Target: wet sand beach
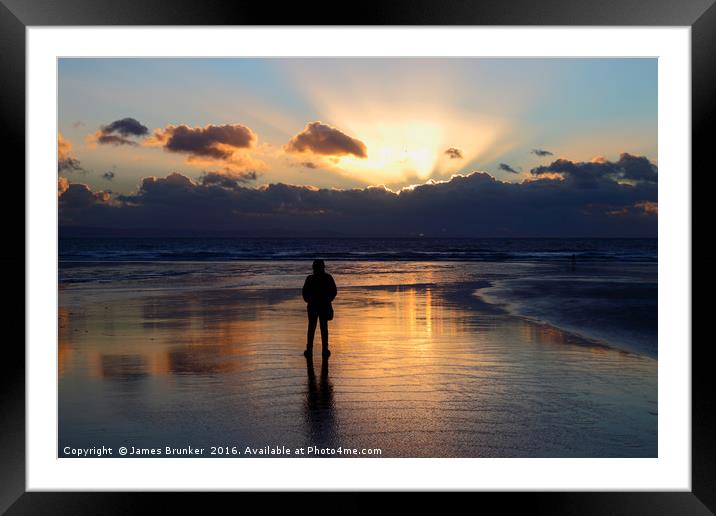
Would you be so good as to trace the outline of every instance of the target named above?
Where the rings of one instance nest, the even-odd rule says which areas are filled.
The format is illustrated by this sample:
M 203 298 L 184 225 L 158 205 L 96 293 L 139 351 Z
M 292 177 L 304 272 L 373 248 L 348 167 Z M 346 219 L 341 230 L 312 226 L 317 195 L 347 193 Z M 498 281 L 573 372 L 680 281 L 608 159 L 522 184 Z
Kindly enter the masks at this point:
M 209 447 L 216 446 L 261 447 L 380 448 L 382 457 L 655 457 L 657 453 L 657 353 L 635 352 L 634 347 L 592 337 L 588 327 L 580 333 L 573 318 L 569 331 L 538 317 L 521 316 L 495 296 L 505 287 L 504 276 L 528 278 L 564 275 L 558 268 L 531 264 L 387 263 L 336 262 L 327 264 L 338 285 L 334 320 L 330 324 L 331 357 L 326 364 L 317 353 L 309 363 L 301 354 L 305 347 L 306 309 L 299 291 L 310 263 L 245 263 L 61 264 L 59 298 L 59 457 L 65 446 Z M 600 268 L 593 274 L 603 279 L 624 274 L 624 268 Z M 653 272 L 636 267 L 630 274 L 637 284 Z M 618 340 L 618 321 L 606 335 Z

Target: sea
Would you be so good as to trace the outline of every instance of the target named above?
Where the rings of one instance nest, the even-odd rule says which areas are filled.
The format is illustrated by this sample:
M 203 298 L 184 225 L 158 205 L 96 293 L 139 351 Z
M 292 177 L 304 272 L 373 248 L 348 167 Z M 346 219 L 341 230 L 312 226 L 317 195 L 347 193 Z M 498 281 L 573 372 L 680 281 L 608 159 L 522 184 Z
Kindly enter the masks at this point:
M 277 239 L 261 238 L 65 238 L 59 240 L 59 262 L 84 261 L 162 261 L 311 260 L 317 258 L 339 261 L 455 261 L 478 262 L 565 262 L 574 255 L 577 262 L 610 262 L 619 263 L 636 262 L 657 263 L 657 239 L 595 239 L 573 238 L 566 239 L 528 238 L 515 239 L 499 238 L 448 238 L 283 238 Z

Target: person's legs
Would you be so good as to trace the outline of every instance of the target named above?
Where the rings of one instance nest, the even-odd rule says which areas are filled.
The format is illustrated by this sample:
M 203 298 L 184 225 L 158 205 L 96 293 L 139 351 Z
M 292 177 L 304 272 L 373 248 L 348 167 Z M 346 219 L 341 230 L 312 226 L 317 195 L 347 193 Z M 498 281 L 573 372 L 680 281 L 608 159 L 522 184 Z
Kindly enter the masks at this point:
M 314 337 L 317 323 L 318 315 L 317 311 L 308 309 L 308 322 L 307 339 L 307 343 L 306 350 L 312 353 Z
M 327 314 L 323 311 L 319 316 L 320 327 L 322 344 L 322 349 L 324 353 L 328 351 L 328 327 Z

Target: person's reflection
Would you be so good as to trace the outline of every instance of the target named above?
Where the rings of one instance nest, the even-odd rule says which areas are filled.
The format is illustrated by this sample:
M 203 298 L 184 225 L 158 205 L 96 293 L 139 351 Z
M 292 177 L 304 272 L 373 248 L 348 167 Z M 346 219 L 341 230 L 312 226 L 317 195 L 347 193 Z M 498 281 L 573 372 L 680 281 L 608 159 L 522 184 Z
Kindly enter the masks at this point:
M 308 380 L 307 385 L 306 416 L 310 441 L 309 445 L 332 447 L 336 439 L 335 432 L 333 386 L 328 376 L 329 360 L 323 360 L 321 365 L 320 382 L 317 381 L 312 358 L 306 358 Z

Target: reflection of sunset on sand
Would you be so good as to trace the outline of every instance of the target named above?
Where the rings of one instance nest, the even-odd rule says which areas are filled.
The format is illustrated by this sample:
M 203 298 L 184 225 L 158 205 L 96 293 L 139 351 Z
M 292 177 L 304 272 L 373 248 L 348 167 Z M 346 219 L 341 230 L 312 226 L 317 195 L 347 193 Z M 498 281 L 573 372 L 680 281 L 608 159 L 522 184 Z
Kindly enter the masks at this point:
M 331 329 L 330 369 L 315 355 L 311 366 L 301 354 L 305 341 L 306 309 L 291 275 L 274 288 L 215 287 L 200 289 L 151 289 L 114 294 L 104 285 L 94 291 L 60 288 L 59 337 L 60 441 L 74 445 L 94 438 L 117 445 L 128 441 L 148 445 L 232 443 L 239 445 L 333 446 L 380 447 L 384 456 L 656 456 L 656 360 L 585 341 L 546 324 L 538 324 L 462 300 L 458 293 L 465 285 L 447 282 L 443 268 L 424 266 L 425 272 L 346 276 L 357 265 L 348 263 L 333 268 L 339 287 Z

